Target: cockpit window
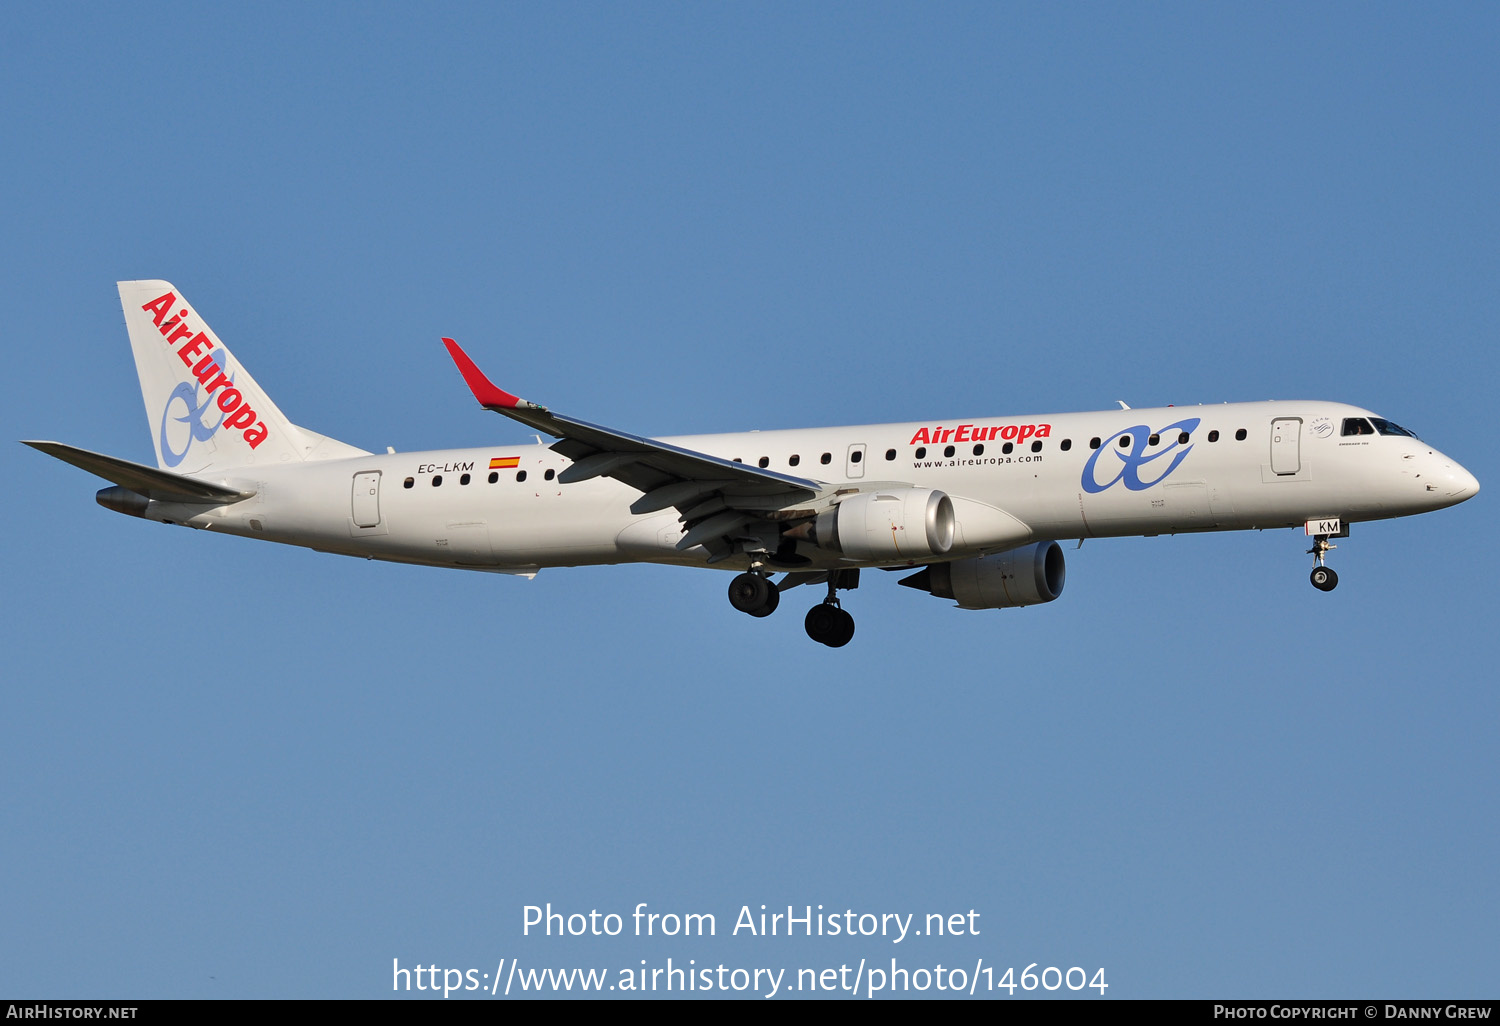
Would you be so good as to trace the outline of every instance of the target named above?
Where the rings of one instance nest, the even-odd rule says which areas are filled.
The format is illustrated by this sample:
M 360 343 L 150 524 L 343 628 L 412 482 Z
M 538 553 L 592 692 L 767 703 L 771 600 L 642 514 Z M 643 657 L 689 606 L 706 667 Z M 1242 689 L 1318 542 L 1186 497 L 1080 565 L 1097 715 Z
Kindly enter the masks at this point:
M 1342 436 L 1372 435 L 1376 432 L 1368 420 L 1361 418 L 1346 418 L 1343 423 Z
M 1392 435 L 1416 438 L 1414 433 L 1390 421 L 1379 418 L 1371 418 L 1372 423 L 1380 435 Z

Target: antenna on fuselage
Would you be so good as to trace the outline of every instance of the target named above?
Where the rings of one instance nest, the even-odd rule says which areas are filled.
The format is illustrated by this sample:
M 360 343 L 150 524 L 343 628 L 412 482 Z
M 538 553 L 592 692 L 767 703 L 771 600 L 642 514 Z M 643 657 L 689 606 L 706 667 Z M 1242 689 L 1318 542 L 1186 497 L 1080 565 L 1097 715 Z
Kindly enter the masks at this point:
M 1116 400 L 1122 410 L 1129 410 L 1132 408 L 1122 400 Z

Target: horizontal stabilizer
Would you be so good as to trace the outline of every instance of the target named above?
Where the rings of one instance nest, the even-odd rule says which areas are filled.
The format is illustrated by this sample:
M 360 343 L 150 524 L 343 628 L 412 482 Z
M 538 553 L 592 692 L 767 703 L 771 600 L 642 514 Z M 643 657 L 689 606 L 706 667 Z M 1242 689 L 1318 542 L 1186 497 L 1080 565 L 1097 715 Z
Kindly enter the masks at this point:
M 27 445 L 152 500 L 181 503 L 225 505 L 241 501 L 254 495 L 254 491 L 242 491 L 194 479 L 170 472 L 51 441 L 22 441 Z

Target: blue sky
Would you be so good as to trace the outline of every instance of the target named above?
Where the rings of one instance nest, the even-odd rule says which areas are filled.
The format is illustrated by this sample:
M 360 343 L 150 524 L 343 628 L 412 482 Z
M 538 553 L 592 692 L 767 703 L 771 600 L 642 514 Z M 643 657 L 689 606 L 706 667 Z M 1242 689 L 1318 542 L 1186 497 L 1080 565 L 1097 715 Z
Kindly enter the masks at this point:
M 0 450 L 6 481 L 0 835 L 0 992 L 19 997 L 385 997 L 393 961 L 451 968 L 701 965 L 812 968 L 857 964 L 1104 967 L 1110 997 L 1495 996 L 1497 925 L 1495 542 L 1485 514 L 1498 481 L 1490 431 L 1497 321 L 1497 11 L 1485 5 L 394 5 L 86 5 L 16 7 L 0 40 L 1 268 L 11 283 L 3 415 L 7 438 L 50 438 L 150 463 L 151 447 L 113 282 L 158 276 L 175 282 L 295 422 L 372 450 L 522 441 L 525 430 L 475 408 L 437 339 L 455 336 L 503 386 L 582 418 L 654 435 L 1296 397 L 1353 401 L 1410 427 L 1473 470 L 1488 490 L 1463 507 L 1361 527 L 1334 552 L 1338 591 L 1312 590 L 1296 532 L 1091 542 L 1069 556 L 1067 592 L 1051 606 L 974 614 L 872 577 L 847 600 L 860 632 L 839 652 L 807 641 L 798 591 L 764 622 L 730 610 L 724 573 L 637 567 L 545 571 L 534 581 L 371 563 L 152 526 L 96 507 L 94 478 L 13 443 Z M 727 936 L 741 905 L 884 913 L 980 912 L 978 936 L 889 940 Z M 524 905 L 715 914 L 714 939 L 522 937 Z

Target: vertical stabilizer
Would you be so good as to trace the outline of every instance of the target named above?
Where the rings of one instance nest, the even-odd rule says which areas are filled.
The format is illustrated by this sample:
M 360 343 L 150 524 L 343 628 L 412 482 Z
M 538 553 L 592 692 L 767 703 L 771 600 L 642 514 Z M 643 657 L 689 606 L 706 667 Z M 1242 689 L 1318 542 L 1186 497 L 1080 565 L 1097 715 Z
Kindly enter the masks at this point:
M 118 282 L 118 287 L 159 467 L 183 474 L 255 464 L 291 462 L 316 457 L 359 455 L 364 452 L 294 426 L 172 284 L 158 280 Z

